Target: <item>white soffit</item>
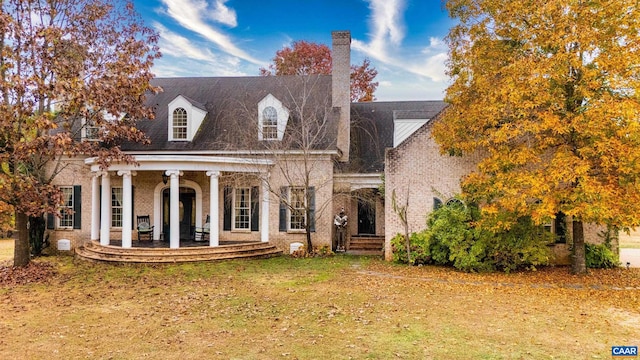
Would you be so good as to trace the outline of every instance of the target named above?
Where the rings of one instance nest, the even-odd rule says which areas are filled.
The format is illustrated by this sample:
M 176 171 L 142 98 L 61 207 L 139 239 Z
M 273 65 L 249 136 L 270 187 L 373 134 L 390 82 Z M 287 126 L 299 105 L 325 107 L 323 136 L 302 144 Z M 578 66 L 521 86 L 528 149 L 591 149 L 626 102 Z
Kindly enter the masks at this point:
M 417 130 L 430 120 L 428 119 L 394 119 L 394 136 L 393 147 L 395 148 L 410 136 Z

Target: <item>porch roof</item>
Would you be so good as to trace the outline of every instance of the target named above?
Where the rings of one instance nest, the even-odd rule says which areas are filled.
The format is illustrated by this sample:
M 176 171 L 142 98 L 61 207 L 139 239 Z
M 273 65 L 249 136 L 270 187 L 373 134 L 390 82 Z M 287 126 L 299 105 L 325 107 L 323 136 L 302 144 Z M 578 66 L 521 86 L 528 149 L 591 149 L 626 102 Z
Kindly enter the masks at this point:
M 112 163 L 107 170 L 110 171 L 129 170 L 134 171 L 161 171 L 168 170 L 191 171 L 218 171 L 241 172 L 266 172 L 273 164 L 273 160 L 250 158 L 201 155 L 133 155 L 134 162 L 130 163 L 121 163 L 123 162 Z M 97 162 L 97 158 L 93 157 L 85 159 L 85 164 L 89 166 L 92 171 L 99 171 L 103 170 Z

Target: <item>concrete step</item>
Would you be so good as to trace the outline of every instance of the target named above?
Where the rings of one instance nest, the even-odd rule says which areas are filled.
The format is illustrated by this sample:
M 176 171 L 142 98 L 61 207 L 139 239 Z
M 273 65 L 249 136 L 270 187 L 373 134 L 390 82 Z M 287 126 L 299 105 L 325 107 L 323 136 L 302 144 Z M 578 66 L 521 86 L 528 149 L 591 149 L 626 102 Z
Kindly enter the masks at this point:
M 198 247 L 174 249 L 162 248 L 133 248 L 125 249 L 120 247 L 110 246 L 102 246 L 95 242 L 90 242 L 76 250 L 77 256 L 89 260 L 107 262 L 152 263 L 164 263 L 187 262 L 210 261 L 244 258 L 264 258 L 282 255 L 282 251 L 268 243 L 250 243 L 239 245 L 225 245 L 217 247 Z

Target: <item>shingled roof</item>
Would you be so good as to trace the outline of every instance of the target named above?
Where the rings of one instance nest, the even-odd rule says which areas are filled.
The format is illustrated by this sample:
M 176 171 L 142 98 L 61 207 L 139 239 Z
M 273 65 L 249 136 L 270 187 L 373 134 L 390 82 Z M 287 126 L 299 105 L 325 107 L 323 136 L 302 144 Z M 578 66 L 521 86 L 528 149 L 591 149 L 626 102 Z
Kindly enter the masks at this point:
M 161 88 L 160 93 L 148 95 L 146 105 L 155 108 L 155 120 L 144 119 L 137 121 L 136 126 L 152 140 L 150 145 L 127 143 L 122 146 L 123 150 L 152 151 L 183 151 L 250 150 L 265 147 L 257 139 L 257 134 L 247 136 L 248 131 L 257 131 L 258 111 L 258 103 L 270 93 L 280 101 L 290 110 L 290 124 L 300 120 L 299 104 L 303 96 L 307 102 L 307 111 L 326 111 L 330 115 L 328 125 L 332 140 L 327 137 L 326 142 L 314 146 L 324 149 L 330 148 L 335 149 L 335 133 L 338 119 L 332 111 L 330 104 L 331 98 L 331 75 L 313 75 L 311 76 L 267 76 L 245 77 L 207 77 L 157 78 L 152 81 L 152 85 Z M 193 105 L 208 112 L 192 141 L 168 141 L 168 104 L 179 95 L 190 101 Z
M 351 148 L 349 163 L 340 166 L 341 172 L 362 173 L 380 172 L 384 171 L 384 159 L 385 149 L 393 147 L 394 125 L 394 116 L 399 119 L 432 119 L 446 107 L 446 103 L 442 101 L 397 101 L 393 102 L 363 102 L 351 104 Z

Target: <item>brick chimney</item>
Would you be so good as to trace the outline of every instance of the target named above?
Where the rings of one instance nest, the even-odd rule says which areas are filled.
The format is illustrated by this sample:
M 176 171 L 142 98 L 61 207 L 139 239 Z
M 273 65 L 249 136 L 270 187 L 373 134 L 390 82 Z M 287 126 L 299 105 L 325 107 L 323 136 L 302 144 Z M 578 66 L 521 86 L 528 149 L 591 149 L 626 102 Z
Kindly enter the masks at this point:
M 339 111 L 339 122 L 337 138 L 337 147 L 343 153 L 339 161 L 347 162 L 349 159 L 350 137 L 350 48 L 351 40 L 350 31 L 332 31 L 332 105 L 335 111 Z

